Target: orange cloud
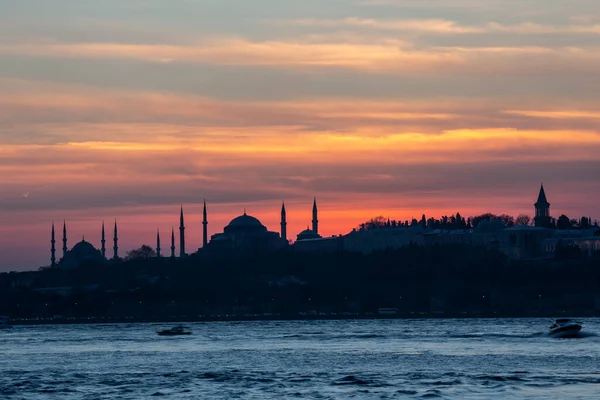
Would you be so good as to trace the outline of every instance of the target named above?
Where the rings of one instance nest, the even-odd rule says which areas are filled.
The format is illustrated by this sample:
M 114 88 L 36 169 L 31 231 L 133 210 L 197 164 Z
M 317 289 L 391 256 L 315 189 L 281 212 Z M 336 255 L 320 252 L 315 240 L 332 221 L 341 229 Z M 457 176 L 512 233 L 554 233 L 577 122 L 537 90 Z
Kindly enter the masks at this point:
M 508 110 L 504 113 L 523 116 L 539 118 L 562 119 L 600 119 L 600 111 L 569 110 L 542 111 L 528 110 Z
M 600 65 L 600 52 L 596 49 L 585 49 L 569 47 L 557 48 L 534 46 L 512 47 L 427 47 L 419 49 L 405 42 L 393 39 L 375 39 L 368 43 L 310 41 L 306 39 L 291 41 L 272 40 L 260 42 L 237 38 L 217 38 L 204 40 L 194 45 L 163 45 L 108 43 L 64 43 L 51 41 L 42 43 L 35 42 L 12 44 L 0 44 L 0 54 L 71 58 L 114 59 L 131 59 L 163 63 L 181 62 L 214 65 L 230 65 L 261 66 L 285 68 L 343 68 L 373 72 L 382 72 L 394 74 L 433 72 L 444 72 L 461 73 L 472 72 L 488 74 L 495 71 L 510 71 L 524 73 L 538 72 L 552 66 L 552 70 L 571 70 L 576 69 L 597 70 Z M 525 55 L 530 62 L 523 63 Z M 577 65 L 572 64 L 574 59 L 578 60 Z
M 496 33 L 537 34 L 600 34 L 600 25 L 595 24 L 577 25 L 551 25 L 529 22 L 513 25 L 509 25 L 492 22 L 474 25 L 463 25 L 454 21 L 443 19 L 373 19 L 352 17 L 340 19 L 316 19 L 318 18 L 274 21 L 270 22 L 277 25 L 287 25 L 291 24 L 300 26 L 311 27 L 342 28 L 366 28 L 376 30 L 406 32 L 414 35 L 423 33 L 449 35 Z

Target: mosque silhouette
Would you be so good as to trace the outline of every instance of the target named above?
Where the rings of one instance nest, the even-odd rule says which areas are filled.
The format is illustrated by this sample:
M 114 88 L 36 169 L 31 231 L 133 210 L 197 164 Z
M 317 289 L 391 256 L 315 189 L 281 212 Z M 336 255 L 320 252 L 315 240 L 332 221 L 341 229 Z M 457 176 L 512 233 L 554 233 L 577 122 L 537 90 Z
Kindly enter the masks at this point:
M 207 204 L 204 200 L 203 207 L 203 247 L 197 250 L 212 255 L 226 254 L 233 252 L 242 254 L 275 251 L 290 245 L 287 235 L 287 219 L 285 203 L 282 204 L 281 213 L 280 232 L 269 231 L 258 219 L 246 213 L 232 219 L 230 223 L 224 227 L 223 232 L 215 234 L 208 238 L 208 221 Z M 120 260 L 118 240 L 118 225 L 116 219 L 114 223 L 112 257 L 107 256 L 105 226 L 102 222 L 101 233 L 101 246 L 99 250 L 84 238 L 69 250 L 68 245 L 67 224 L 65 219 L 63 223 L 62 250 L 62 257 L 58 262 L 56 256 L 56 235 L 54 222 L 52 226 L 51 237 L 51 266 L 69 269 L 73 269 L 87 263 L 97 263 Z M 176 253 L 175 229 L 171 233 L 170 258 L 183 258 L 189 256 L 186 252 L 186 230 L 183 205 L 180 211 L 179 240 L 179 254 Z M 315 197 L 313 202 L 312 215 L 312 229 L 306 229 L 298 234 L 296 242 L 320 240 L 317 202 Z M 156 245 L 156 257 L 162 257 L 161 240 L 160 232 L 157 232 Z

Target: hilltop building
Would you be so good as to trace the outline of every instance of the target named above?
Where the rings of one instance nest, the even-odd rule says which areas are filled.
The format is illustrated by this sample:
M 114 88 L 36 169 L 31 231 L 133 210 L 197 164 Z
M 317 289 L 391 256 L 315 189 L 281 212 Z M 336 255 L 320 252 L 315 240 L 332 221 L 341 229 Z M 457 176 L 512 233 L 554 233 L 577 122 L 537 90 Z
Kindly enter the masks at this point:
M 535 214 L 534 226 L 524 225 L 506 226 L 500 219 L 480 222 L 476 228 L 443 230 L 444 229 L 432 229 L 424 224 L 420 224 L 412 226 L 389 227 L 375 229 L 355 230 L 344 237 L 343 249 L 347 251 L 357 251 L 367 254 L 372 252 L 398 248 L 413 244 L 428 246 L 447 244 L 478 246 L 497 249 L 511 259 L 520 259 L 553 257 L 556 250 L 560 245 L 577 246 L 585 256 L 589 256 L 600 251 L 600 237 L 596 236 L 598 228 L 571 230 L 565 230 L 555 229 L 556 223 L 550 212 L 550 206 L 543 184 L 539 192 L 537 201 L 534 205 Z
M 534 222 L 536 227 L 549 228 L 552 226 L 552 219 L 550 215 L 550 204 L 547 200 L 543 184 L 542 183 L 540 190 L 537 201 L 534 205 L 535 209 L 535 215 Z

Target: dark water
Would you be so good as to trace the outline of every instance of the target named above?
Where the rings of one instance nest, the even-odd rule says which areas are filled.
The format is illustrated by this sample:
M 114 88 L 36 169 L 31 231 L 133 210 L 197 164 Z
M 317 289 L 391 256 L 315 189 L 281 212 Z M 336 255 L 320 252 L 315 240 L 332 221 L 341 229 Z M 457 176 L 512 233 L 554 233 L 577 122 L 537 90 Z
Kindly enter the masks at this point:
M 184 399 L 209 398 L 236 399 L 293 398 L 333 399 L 364 398 L 454 398 L 458 399 L 511 398 L 567 398 L 598 399 L 600 392 L 600 336 L 600 320 L 584 320 L 584 336 L 578 339 L 553 339 L 545 336 L 551 321 L 543 319 L 493 319 L 489 320 L 402 320 L 210 323 L 189 324 L 195 335 L 176 337 L 158 337 L 154 331 L 167 325 L 139 324 L 48 326 L 29 326 L 0 331 L 0 399 L 134 399 L 158 397 Z

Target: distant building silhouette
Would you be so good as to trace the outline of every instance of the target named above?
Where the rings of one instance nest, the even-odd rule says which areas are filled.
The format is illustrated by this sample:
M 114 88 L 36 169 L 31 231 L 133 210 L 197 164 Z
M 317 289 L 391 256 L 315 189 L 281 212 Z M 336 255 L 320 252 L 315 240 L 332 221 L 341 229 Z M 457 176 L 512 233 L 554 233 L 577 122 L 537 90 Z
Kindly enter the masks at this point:
M 314 233 L 318 235 L 319 234 L 318 225 L 318 214 L 316 198 L 315 196 L 313 204 L 313 208 L 312 215 L 313 213 L 312 225 L 312 229 L 314 232 Z
M 52 246 L 51 259 L 52 266 L 58 266 L 65 269 L 75 269 L 86 263 L 101 263 L 106 261 L 105 252 L 105 234 L 104 223 L 102 223 L 101 236 L 102 249 L 98 250 L 90 243 L 83 238 L 81 242 L 77 243 L 71 250 L 68 249 L 67 244 L 67 235 L 66 220 L 63 225 L 63 256 L 58 264 L 56 263 L 55 252 L 55 235 L 54 222 L 52 225 L 52 238 L 51 242 Z M 115 231 L 115 247 L 116 245 L 116 229 Z
M 175 253 L 176 249 L 175 244 L 175 236 L 174 229 L 172 226 L 171 243 L 171 258 L 175 258 L 176 257 Z
M 115 218 L 114 230 L 113 243 L 114 243 L 113 250 L 113 258 L 114 260 L 118 260 L 119 259 L 118 250 L 119 250 L 118 243 L 118 231 L 117 222 Z
M 183 257 L 182 258 L 186 256 L 185 249 L 185 231 L 184 216 L 183 207 L 181 207 L 180 218 L 180 225 L 179 229 L 180 233 L 180 257 Z
M 283 201 L 282 205 L 281 214 L 281 220 L 280 224 L 281 228 L 281 239 L 287 242 L 287 224 L 286 213 L 285 204 Z
M 63 244 L 62 250 L 63 254 L 63 258 L 65 257 L 68 251 L 67 242 L 67 233 L 66 220 L 64 220 L 63 223 L 63 240 L 62 238 Z
M 161 247 L 160 232 L 161 231 L 157 230 L 157 237 L 156 254 L 157 258 L 161 258 Z
M 600 250 L 600 238 L 595 235 L 598 229 L 588 222 L 587 228 L 557 230 L 550 214 L 550 205 L 542 183 L 535 206 L 535 226 L 518 225 L 513 227 L 500 217 L 489 214 L 492 218 L 474 225 L 468 220 L 461 225 L 455 224 L 450 228 L 435 226 L 435 218 L 429 224 L 423 215 L 421 224 L 416 220 L 401 225 L 389 220 L 375 229 L 356 229 L 348 234 L 323 238 L 319 233 L 319 225 L 317 201 L 314 196 L 312 211 L 312 229 L 308 228 L 297 235 L 296 241 L 290 246 L 287 229 L 287 211 L 284 201 L 281 207 L 280 232 L 271 232 L 256 218 L 247 214 L 245 210 L 243 214 L 231 220 L 222 233 L 214 234 L 208 241 L 208 220 L 206 199 L 203 203 L 203 245 L 198 251 L 203 255 L 224 257 L 253 255 L 288 248 L 301 252 L 324 253 L 347 251 L 367 253 L 388 249 L 394 249 L 413 244 L 428 246 L 439 244 L 467 245 L 493 247 L 514 259 L 550 257 L 560 245 L 577 246 L 588 255 Z M 84 263 L 106 261 L 105 227 L 102 221 L 101 249 L 97 251 L 95 247 L 84 240 L 78 243 L 69 251 L 67 245 L 67 224 L 63 220 L 63 257 L 57 263 L 55 228 L 53 221 L 51 230 L 51 265 L 63 268 L 76 268 Z M 180 214 L 180 257 L 186 257 L 184 211 L 181 205 Z M 115 219 L 113 243 L 113 260 L 119 260 L 118 227 Z M 171 258 L 176 258 L 175 232 L 172 226 L 170 254 Z M 157 229 L 156 256 L 162 257 L 160 233 Z M 458 213 L 456 220 L 462 220 Z
M 51 240 L 51 266 L 54 267 L 56 266 L 56 250 L 55 246 L 56 242 L 55 237 L 55 226 L 53 221 L 52 225 Z
M 535 208 L 535 215 L 534 222 L 536 227 L 550 228 L 552 221 L 550 214 L 550 204 L 547 199 L 544 188 L 542 183 L 539 194 L 537 202 L 534 204 Z
M 208 227 L 207 210 L 206 199 L 204 199 L 203 210 L 203 223 L 202 221 L 203 227 L 203 247 L 207 246 L 208 240 Z
M 312 216 L 312 230 L 307 226 L 306 230 L 300 232 L 297 236 L 297 241 L 301 241 L 315 239 L 319 239 L 322 237 L 318 233 L 318 212 L 316 200 L 316 196 L 313 201 Z
M 255 254 L 267 252 L 282 248 L 283 246 L 287 245 L 287 241 L 282 240 L 279 233 L 268 231 L 266 227 L 256 218 L 248 215 L 245 210 L 243 214 L 235 218 L 224 228 L 223 233 L 213 235 L 206 248 L 208 254 L 224 256 L 233 255 L 239 256 Z
M 104 220 L 102 223 L 101 242 L 101 253 L 103 258 L 106 258 L 106 246 L 105 233 L 105 229 Z

